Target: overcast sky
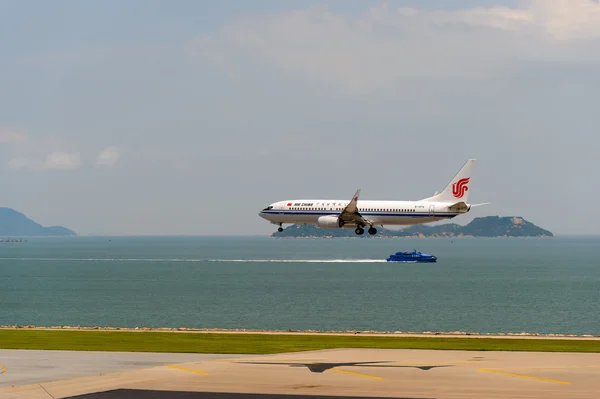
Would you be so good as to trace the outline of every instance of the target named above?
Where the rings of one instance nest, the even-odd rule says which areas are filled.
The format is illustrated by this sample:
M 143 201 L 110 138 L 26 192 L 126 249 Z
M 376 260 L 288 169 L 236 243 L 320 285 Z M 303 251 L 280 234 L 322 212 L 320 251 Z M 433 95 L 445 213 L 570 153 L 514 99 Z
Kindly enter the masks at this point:
M 294 198 L 349 198 L 360 187 L 362 199 L 420 199 L 441 190 L 468 158 L 479 159 L 469 201 L 493 203 L 454 220 L 462 224 L 479 215 L 521 216 L 557 234 L 600 234 L 599 179 L 600 4 L 594 0 L 468 1 L 373 1 L 357 0 L 285 1 L 106 0 L 93 2 L 54 0 L 0 0 L 0 205 L 15 208 L 43 225 L 63 225 L 84 234 L 268 234 L 276 228 L 256 215 L 271 202 Z

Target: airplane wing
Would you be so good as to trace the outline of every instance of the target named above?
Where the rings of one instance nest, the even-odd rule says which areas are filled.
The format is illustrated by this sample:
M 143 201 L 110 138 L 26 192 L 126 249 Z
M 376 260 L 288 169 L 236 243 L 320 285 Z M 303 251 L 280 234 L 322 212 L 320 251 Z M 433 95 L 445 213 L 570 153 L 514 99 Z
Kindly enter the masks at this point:
M 361 189 L 358 189 L 355 194 L 352 198 L 348 205 L 343 209 L 339 216 L 339 220 L 343 222 L 343 224 L 355 224 L 358 226 L 372 225 L 372 223 L 359 214 L 357 204 L 359 197 Z

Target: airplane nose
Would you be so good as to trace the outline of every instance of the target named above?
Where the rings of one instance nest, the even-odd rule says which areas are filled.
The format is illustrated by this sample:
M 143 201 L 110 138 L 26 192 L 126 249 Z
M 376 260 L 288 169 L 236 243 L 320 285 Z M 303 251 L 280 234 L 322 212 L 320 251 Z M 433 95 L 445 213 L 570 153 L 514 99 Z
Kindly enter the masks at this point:
M 265 218 L 265 213 L 261 211 L 261 212 L 258 213 L 258 214 L 261 218 Z

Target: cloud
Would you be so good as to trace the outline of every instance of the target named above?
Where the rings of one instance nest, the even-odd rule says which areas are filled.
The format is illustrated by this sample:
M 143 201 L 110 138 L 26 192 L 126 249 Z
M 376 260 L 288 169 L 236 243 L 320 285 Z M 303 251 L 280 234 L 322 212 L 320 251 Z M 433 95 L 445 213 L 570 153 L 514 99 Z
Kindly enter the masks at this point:
M 17 158 L 10 160 L 8 166 L 12 169 L 29 169 L 38 170 L 43 168 L 43 163 L 41 162 L 26 158 Z
M 394 8 L 387 6 L 371 9 L 356 17 L 330 11 L 325 7 L 320 7 L 239 18 L 224 26 L 216 34 L 209 36 L 203 35 L 190 43 L 188 53 L 221 69 L 226 63 L 230 69 L 243 63 L 239 60 L 251 60 L 258 65 L 267 64 L 274 68 L 320 83 L 333 83 L 341 87 L 357 91 L 370 90 L 387 86 L 406 78 L 424 77 L 484 78 L 513 69 L 516 62 L 550 60 L 600 63 L 600 3 L 592 0 L 532 0 L 520 2 L 518 7 L 480 7 L 450 11 L 424 10 L 413 8 Z
M 27 141 L 27 135 L 8 129 L 9 128 L 0 127 L 0 144 L 6 144 L 23 142 Z
M 114 166 L 117 162 L 119 158 L 119 150 L 114 147 L 108 147 L 97 155 L 96 162 L 97 165 L 106 166 Z
M 10 169 L 28 169 L 40 171 L 44 170 L 61 169 L 71 169 L 78 168 L 81 164 L 79 152 L 64 152 L 60 150 L 66 146 L 55 137 L 51 136 L 30 136 L 8 128 L 0 126 L 0 144 L 12 144 L 5 149 L 5 156 L 10 159 L 7 164 Z
M 9 168 L 14 169 L 29 169 L 37 171 L 67 169 L 77 169 L 80 165 L 80 153 L 55 152 L 47 155 L 45 161 L 31 157 L 17 157 L 10 160 L 8 164 Z
M 600 3 L 596 0 L 532 0 L 525 3 L 528 7 L 522 12 L 526 13 L 531 20 L 530 24 L 546 32 L 557 40 L 565 41 L 578 40 L 595 39 L 600 36 Z
M 80 167 L 80 153 L 55 152 L 48 155 L 44 166 L 47 169 L 74 169 Z

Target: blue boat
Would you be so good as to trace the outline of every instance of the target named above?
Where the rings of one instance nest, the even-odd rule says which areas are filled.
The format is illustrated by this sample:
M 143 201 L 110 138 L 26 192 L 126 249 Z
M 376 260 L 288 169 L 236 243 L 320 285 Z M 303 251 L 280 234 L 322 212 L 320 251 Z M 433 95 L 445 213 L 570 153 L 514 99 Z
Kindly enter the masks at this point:
M 431 263 L 433 262 L 437 262 L 437 257 L 433 255 L 428 254 L 424 254 L 418 251 L 414 250 L 411 252 L 398 252 L 389 256 L 387 259 L 388 262 L 404 262 L 408 263 L 423 262 Z

